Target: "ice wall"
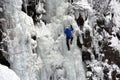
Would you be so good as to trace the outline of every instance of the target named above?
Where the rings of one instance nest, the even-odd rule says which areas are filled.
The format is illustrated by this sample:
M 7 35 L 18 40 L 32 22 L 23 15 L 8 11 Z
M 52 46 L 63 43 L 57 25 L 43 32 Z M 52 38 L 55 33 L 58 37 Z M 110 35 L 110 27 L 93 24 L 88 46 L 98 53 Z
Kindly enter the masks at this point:
M 74 36 L 73 45 L 71 45 L 71 51 L 68 51 L 67 49 L 64 32 L 64 29 L 67 24 L 71 24 L 73 25 L 75 30 L 78 30 L 78 27 L 75 21 L 74 17 L 73 17 L 66 15 L 68 6 L 68 3 L 66 3 L 62 0 L 58 1 L 52 0 L 46 1 L 47 5 L 48 5 L 46 10 L 47 12 L 48 20 L 52 21 L 49 24 L 45 25 L 41 20 L 36 23 L 36 25 L 33 24 L 33 21 L 31 17 L 30 17 L 25 13 L 21 11 L 22 0 L 6 0 L 5 5 L 5 14 L 7 22 L 6 23 L 7 25 L 5 29 L 7 36 L 7 40 L 8 50 L 7 54 L 10 56 L 6 57 L 10 64 L 11 69 L 14 70 L 21 80 L 86 80 L 82 61 L 81 56 L 81 51 L 77 48 L 76 41 L 76 35 L 74 32 Z
M 34 30 L 34 26 L 32 18 L 31 19 L 28 15 L 21 11 L 21 9 L 22 1 L 20 0 L 6 0 L 5 3 L 5 14 L 7 22 L 6 21 L 7 25 L 5 29 L 7 34 L 7 38 L 8 52 L 7 54 L 9 55 L 8 58 L 7 58 L 10 63 L 11 70 L 12 68 L 20 78 L 22 80 L 36 80 L 37 78 L 36 74 L 37 74 L 36 70 L 41 68 L 39 67 L 43 66 L 40 64 L 42 63 L 40 58 L 35 54 L 34 55 L 32 51 L 33 47 L 33 39 L 31 38 L 34 33 L 35 33 Z
M 44 25 L 46 24 L 41 24 L 39 23 L 35 26 L 36 28 L 38 40 L 37 41 L 38 44 L 37 49 L 37 54 L 41 56 L 42 59 L 44 64 L 42 68 L 42 70 L 39 74 L 41 75 L 41 80 L 45 79 L 46 80 L 82 80 L 80 79 L 86 80 L 85 78 L 83 66 L 81 57 L 81 53 L 79 49 L 77 48 L 76 43 L 76 36 L 74 33 L 74 41 L 72 46 L 71 47 L 71 51 L 68 51 L 67 48 L 65 38 L 64 31 L 63 31 L 66 26 L 66 25 L 71 24 L 73 25 L 75 30 L 78 28 L 78 27 L 74 19 L 74 17 L 69 16 L 65 15 L 66 13 L 68 3 L 60 3 L 58 7 L 56 9 L 56 15 L 54 15 L 51 19 L 51 23 Z

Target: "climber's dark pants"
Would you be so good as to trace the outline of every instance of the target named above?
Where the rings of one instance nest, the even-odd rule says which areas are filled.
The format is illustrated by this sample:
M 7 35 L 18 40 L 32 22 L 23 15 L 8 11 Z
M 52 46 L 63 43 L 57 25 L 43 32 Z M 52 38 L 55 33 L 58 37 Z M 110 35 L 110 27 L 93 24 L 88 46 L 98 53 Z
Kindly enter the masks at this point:
M 70 49 L 70 44 L 72 44 L 73 38 L 74 37 L 68 37 L 66 38 L 66 42 L 68 49 L 69 51 Z

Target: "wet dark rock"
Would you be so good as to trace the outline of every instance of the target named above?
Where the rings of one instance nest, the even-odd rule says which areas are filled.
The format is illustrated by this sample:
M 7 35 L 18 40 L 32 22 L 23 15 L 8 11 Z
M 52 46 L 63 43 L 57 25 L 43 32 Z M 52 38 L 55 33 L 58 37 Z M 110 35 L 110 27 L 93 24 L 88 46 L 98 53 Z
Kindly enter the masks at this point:
M 116 74 L 116 77 L 120 79 L 120 74 Z
M 10 64 L 3 55 L 3 51 L 0 50 L 0 64 L 10 67 Z M 0 49 L 4 49 L 2 50 L 7 51 L 7 46 L 6 42 L 3 42 L 3 44 L 0 44 Z M 2 32 L 0 32 L 0 43 L 2 41 L 3 37 Z M 0 27 L 0 30 L 3 31 L 2 27 Z
M 92 39 L 90 35 L 90 31 L 86 30 L 86 31 L 83 37 L 83 45 L 88 48 L 91 47 Z
M 50 80 L 53 80 L 52 76 L 50 76 Z
M 10 68 L 10 64 L 2 54 L 1 50 L 0 53 L 0 64 L 4 65 Z
M 30 0 L 26 3 L 25 4 L 25 0 L 23 0 L 22 9 L 22 11 L 29 15 L 29 16 L 33 18 L 34 23 L 38 22 L 36 21 L 36 17 L 38 14 L 37 15 L 35 6 L 37 5 L 38 1 L 39 0 Z
M 2 33 L 0 28 L 0 43 L 2 40 Z M 1 28 L 1 24 L 0 26 Z
M 80 28 L 81 30 L 82 28 L 82 27 L 84 24 L 84 20 L 81 15 L 82 14 L 79 14 L 79 18 L 77 19 L 76 20 L 77 23 Z
M 73 3 L 74 0 L 69 0 L 67 1 Z
M 118 32 L 117 31 L 116 35 L 119 40 L 120 40 L 120 33 Z
M 91 54 L 89 52 L 85 51 L 83 51 L 82 54 L 82 59 L 83 61 L 90 60 L 91 60 Z
M 77 36 L 77 46 L 80 48 L 82 48 L 82 45 L 80 41 L 79 36 Z
M 87 67 L 87 71 L 92 71 L 91 67 Z
M 112 75 L 112 80 L 116 80 L 116 76 L 117 72 L 118 71 L 114 70 L 111 75 Z
M 6 37 L 2 34 L 5 33 L 4 28 L 5 28 L 4 23 L 4 21 L 2 20 L 0 22 L 0 64 L 4 65 L 8 67 L 10 67 L 10 64 L 4 56 L 3 56 L 4 51 L 6 51 L 7 51 L 7 45 L 5 41 L 3 41 L 3 37 L 4 38 Z M 4 18 L 4 13 L 2 12 L 0 12 L 0 19 L 2 19 Z M 0 3 L 1 4 L 1 0 Z M 5 50 L 3 51 L 1 50 Z M 2 6 L 3 5 L 1 5 L 1 6 Z M 1 42 L 2 42 L 2 43 L 1 44 Z
M 120 61 L 119 63 L 120 59 L 119 51 L 118 51 L 113 48 L 109 46 L 109 43 L 104 43 L 102 49 L 102 53 L 106 54 L 105 55 L 105 59 L 108 59 L 110 64 L 112 62 L 113 62 L 120 67 Z
M 113 27 L 104 27 L 104 28 L 106 31 L 107 32 L 111 35 L 112 35 L 112 31 L 113 33 L 112 28 Z
M 105 25 L 105 20 L 103 19 L 99 19 L 96 21 L 98 26 L 101 27 L 101 25 Z
M 92 51 L 94 55 L 95 59 L 98 59 L 98 53 L 97 55 L 94 48 L 93 47 Z
M 102 45 L 102 41 L 98 41 L 98 45 L 101 46 Z
M 104 29 L 101 28 L 97 29 L 97 31 L 101 36 L 101 33 L 104 31 L 102 30 Z

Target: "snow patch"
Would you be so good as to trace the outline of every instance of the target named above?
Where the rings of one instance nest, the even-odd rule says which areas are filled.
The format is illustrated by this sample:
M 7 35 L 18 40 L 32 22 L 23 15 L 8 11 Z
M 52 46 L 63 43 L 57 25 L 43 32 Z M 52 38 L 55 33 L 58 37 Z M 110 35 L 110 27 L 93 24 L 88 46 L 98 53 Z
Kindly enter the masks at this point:
M 3 80 L 20 80 L 20 79 L 16 74 L 16 73 L 7 67 L 0 64 L 0 79 Z
M 111 44 L 110 46 L 118 50 L 120 49 L 120 42 L 117 37 L 112 36 L 112 39 L 110 40 Z

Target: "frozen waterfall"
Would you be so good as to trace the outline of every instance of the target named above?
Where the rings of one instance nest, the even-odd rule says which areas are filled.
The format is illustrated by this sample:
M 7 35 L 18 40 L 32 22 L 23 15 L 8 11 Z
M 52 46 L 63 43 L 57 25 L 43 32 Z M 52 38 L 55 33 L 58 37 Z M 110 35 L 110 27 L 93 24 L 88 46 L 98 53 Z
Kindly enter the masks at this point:
M 69 3 L 65 3 L 64 1 L 53 1 L 49 0 L 46 1 L 47 5 L 45 5 L 47 9 L 46 8 L 48 18 L 50 21 L 49 23 L 45 25 L 44 21 L 38 19 L 39 21 L 34 25 L 32 18 L 22 11 L 21 10 L 22 0 L 5 0 L 5 14 L 6 20 L 8 25 L 5 26 L 5 29 L 7 36 L 8 51 L 6 55 L 8 55 L 7 61 L 8 60 L 10 64 L 10 68 L 15 71 L 15 72 L 20 78 L 20 80 L 86 80 L 85 77 L 85 71 L 83 65 L 80 49 L 77 47 L 76 42 L 76 35 L 74 32 L 74 36 L 73 45 L 71 45 L 71 49 L 69 52 L 67 49 L 64 32 L 64 29 L 67 24 L 71 24 L 73 25 L 75 30 L 79 30 L 79 29 L 76 22 L 75 21 L 74 17 L 65 14 L 68 12 L 66 12 L 68 7 Z M 39 5 L 43 5 L 43 3 L 37 5 L 37 9 L 39 14 L 44 17 L 41 13 L 43 9 L 41 7 L 43 6 L 38 6 Z M 55 9 L 52 8 L 54 7 Z
M 7 80 L 8 78 L 14 80 L 119 80 L 120 78 L 120 59 L 119 55 L 120 51 L 120 25 L 119 21 L 120 13 L 120 9 L 118 9 L 120 4 L 120 0 L 61 0 L 2 0 L 0 3 L 0 75 L 0 80 Z M 73 41 L 70 45 L 70 50 L 68 50 L 66 43 L 66 36 L 64 32 L 65 28 L 69 25 L 72 25 L 74 30 L 73 31 Z M 4 66 L 2 65 L 7 65 L 10 69 Z M 14 77 L 9 77 L 12 76 Z M 7 77 L 4 76 L 9 76 Z

